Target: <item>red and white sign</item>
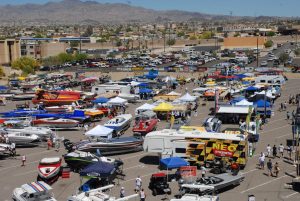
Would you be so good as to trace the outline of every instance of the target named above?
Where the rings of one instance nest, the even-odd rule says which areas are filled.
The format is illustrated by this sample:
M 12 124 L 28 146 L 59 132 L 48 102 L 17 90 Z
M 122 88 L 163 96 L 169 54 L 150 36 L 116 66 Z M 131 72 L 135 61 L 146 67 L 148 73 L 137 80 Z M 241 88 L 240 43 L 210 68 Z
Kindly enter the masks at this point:
M 180 167 L 180 173 L 182 177 L 186 177 L 197 176 L 197 167 L 195 166 L 184 166 Z
M 213 151 L 215 156 L 224 157 L 232 157 L 233 156 L 233 152 L 221 150 L 214 149 Z

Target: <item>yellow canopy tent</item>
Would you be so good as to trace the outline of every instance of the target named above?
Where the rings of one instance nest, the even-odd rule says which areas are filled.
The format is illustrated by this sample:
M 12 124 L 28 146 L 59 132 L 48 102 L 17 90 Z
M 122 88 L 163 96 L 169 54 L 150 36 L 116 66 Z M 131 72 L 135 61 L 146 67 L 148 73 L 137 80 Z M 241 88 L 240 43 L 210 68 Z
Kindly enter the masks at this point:
M 172 110 L 173 108 L 173 106 L 171 104 L 163 102 L 164 103 L 161 103 L 153 109 L 153 111 L 158 112 L 168 112 Z

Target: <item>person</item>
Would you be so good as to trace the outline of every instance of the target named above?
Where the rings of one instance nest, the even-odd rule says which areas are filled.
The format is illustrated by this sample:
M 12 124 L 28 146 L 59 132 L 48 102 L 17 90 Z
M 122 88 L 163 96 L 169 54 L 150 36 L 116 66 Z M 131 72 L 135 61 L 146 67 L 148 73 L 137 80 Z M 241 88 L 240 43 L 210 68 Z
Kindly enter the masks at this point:
M 55 145 L 56 150 L 55 148 L 55 150 L 58 152 L 60 148 L 60 140 L 56 140 Z
M 273 151 L 272 149 L 273 153 L 273 158 L 276 158 L 277 156 L 277 148 L 275 144 L 273 147 Z
M 284 147 L 281 143 L 279 146 L 279 149 L 280 157 L 283 157 L 284 153 Z
M 203 165 L 201 168 L 201 172 L 202 178 L 204 178 L 206 174 L 206 169 Z
M 286 116 L 286 120 L 289 120 L 290 118 L 290 113 L 291 112 L 287 111 Z
M 259 157 L 259 163 L 260 169 L 263 169 L 264 170 L 265 159 L 265 155 L 261 152 L 260 156 Z
M 143 188 L 142 190 L 141 188 L 140 195 L 140 201 L 145 201 L 146 195 Z
M 267 151 L 267 157 L 270 157 L 271 155 L 271 148 L 270 144 L 268 144 L 266 149 Z
M 11 151 L 14 157 L 16 154 L 16 147 L 15 149 L 16 146 L 14 142 L 12 142 L 10 146 L 11 150 Z
M 289 160 L 292 160 L 292 147 L 290 145 L 287 147 L 287 151 L 289 158 Z
M 22 161 L 22 165 L 20 166 L 25 166 L 26 158 L 26 156 L 24 154 L 21 159 Z
M 142 181 L 140 177 L 139 175 L 136 179 L 136 183 L 135 181 L 136 185 L 135 191 L 137 192 L 141 190 L 142 182 Z
M 277 161 L 274 166 L 274 172 L 276 177 L 278 177 L 279 171 L 280 169 Z
M 50 150 L 51 145 L 52 147 L 52 143 L 50 139 L 50 137 L 47 141 L 47 150 Z
M 268 172 L 268 176 L 273 176 L 272 171 L 273 166 L 272 163 L 271 159 L 269 159 L 269 161 L 267 163 Z
M 125 191 L 124 187 L 121 187 L 120 194 L 120 198 L 126 197 L 125 196 Z
M 88 130 L 88 124 L 84 124 L 84 129 L 86 133 Z

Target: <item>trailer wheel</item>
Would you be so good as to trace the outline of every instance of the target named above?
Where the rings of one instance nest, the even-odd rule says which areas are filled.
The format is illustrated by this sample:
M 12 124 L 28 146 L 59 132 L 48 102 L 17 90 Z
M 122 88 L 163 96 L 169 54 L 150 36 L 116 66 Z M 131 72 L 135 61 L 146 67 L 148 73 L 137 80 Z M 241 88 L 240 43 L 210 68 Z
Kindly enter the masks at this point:
M 211 164 L 207 162 L 205 164 L 206 169 L 207 168 L 211 168 Z

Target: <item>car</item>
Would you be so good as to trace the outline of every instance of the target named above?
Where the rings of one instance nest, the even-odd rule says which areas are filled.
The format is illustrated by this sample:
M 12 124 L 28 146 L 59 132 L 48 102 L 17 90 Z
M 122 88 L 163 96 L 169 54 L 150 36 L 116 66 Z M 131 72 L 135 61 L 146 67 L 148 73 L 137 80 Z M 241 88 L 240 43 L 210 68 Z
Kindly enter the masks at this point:
M 275 58 L 275 56 L 269 56 L 267 60 L 268 61 L 273 61 Z
M 262 61 L 261 63 L 261 67 L 267 67 L 268 64 L 267 61 Z
M 167 181 L 167 175 L 165 173 L 161 172 L 159 173 L 152 174 L 148 188 L 153 191 L 152 192 L 153 196 L 155 196 L 159 194 L 164 194 L 166 193 L 170 195 L 171 194 L 171 190 Z

